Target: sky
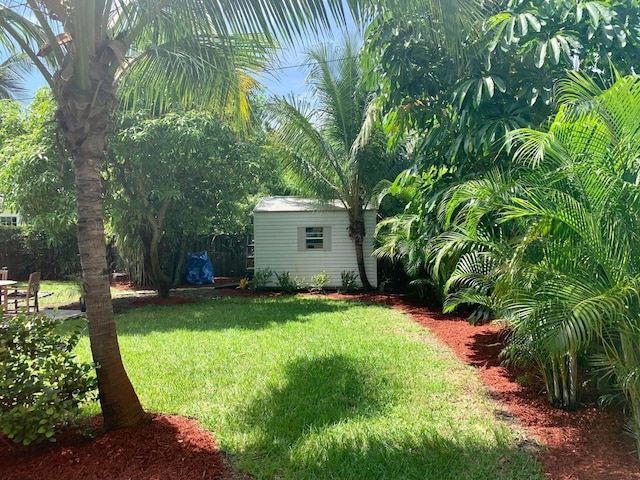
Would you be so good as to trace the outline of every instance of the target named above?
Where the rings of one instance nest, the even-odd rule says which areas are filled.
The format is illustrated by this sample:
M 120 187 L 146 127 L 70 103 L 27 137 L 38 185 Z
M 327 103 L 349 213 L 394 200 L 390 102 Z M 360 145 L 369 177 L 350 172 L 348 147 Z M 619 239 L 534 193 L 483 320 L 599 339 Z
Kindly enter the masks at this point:
M 277 61 L 272 63 L 279 65 L 270 72 L 263 74 L 259 80 L 264 86 L 269 96 L 287 96 L 291 94 L 297 96 L 304 95 L 306 91 L 305 81 L 308 67 L 304 66 L 306 49 L 320 42 L 333 41 L 339 41 L 343 34 L 339 28 L 334 26 L 326 39 L 316 38 L 311 38 L 298 45 L 289 47 L 282 50 Z M 27 79 L 27 93 L 16 98 L 24 104 L 29 104 L 34 95 L 35 91 L 46 84 L 37 69 L 33 68 L 32 73 Z M 347 31 L 351 32 L 356 30 L 354 20 L 349 16 L 347 20 Z

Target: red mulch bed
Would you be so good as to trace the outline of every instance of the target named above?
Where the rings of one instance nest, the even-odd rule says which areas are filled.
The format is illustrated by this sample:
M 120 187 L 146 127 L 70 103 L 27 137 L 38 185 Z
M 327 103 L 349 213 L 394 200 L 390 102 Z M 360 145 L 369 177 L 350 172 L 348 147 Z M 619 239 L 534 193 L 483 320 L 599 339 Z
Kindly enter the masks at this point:
M 465 319 L 446 316 L 416 305 L 403 296 L 390 294 L 341 296 L 333 293 L 331 298 L 349 298 L 380 302 L 409 312 L 415 321 L 431 330 L 465 362 L 476 367 L 480 376 L 492 393 L 526 429 L 533 436 L 546 446 L 538 454 L 548 478 L 556 480 L 621 480 L 640 479 L 640 465 L 633 451 L 633 440 L 622 433 L 623 412 L 604 412 L 589 403 L 576 412 L 564 412 L 548 406 L 538 384 L 531 382 L 524 386 L 515 381 L 516 374 L 500 366 L 497 357 L 501 343 L 500 331 L 494 326 L 471 326 Z M 189 479 L 230 480 L 249 479 L 248 474 L 231 470 L 223 454 L 217 449 L 215 439 L 192 419 L 167 415 L 154 415 L 150 424 L 138 428 L 109 432 L 90 441 L 72 433 L 63 434 L 58 443 L 22 450 L 15 450 L 7 442 L 0 442 L 0 479 L 10 480 L 45 479 L 92 479 L 185 480 Z M 245 290 L 223 289 L 221 293 L 229 295 L 249 295 Z M 93 426 L 98 430 L 101 422 L 97 417 Z

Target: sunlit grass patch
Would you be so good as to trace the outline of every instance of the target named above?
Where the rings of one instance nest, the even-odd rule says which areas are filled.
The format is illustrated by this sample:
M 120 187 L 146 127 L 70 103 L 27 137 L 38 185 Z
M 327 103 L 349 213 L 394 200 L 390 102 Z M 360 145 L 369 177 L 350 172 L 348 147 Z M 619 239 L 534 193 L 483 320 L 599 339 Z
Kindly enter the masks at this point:
M 523 436 L 518 430 L 495 419 L 496 404 L 488 398 L 473 369 L 461 363 L 427 331 L 410 321 L 404 314 L 386 307 L 320 298 L 280 297 L 264 299 L 227 298 L 176 307 L 146 307 L 118 316 L 119 335 L 124 362 L 144 406 L 147 410 L 193 416 L 211 430 L 223 449 L 232 455 L 237 466 L 260 478 L 319 479 L 542 478 L 535 463 L 517 447 Z

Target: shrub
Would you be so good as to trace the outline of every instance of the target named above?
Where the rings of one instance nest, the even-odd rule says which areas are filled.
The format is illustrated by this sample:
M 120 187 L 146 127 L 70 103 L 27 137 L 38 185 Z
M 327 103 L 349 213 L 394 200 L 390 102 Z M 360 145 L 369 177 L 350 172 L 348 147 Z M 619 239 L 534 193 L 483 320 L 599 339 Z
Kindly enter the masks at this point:
M 330 280 L 330 276 L 324 271 L 323 271 L 312 277 L 309 289 L 311 292 L 324 293 L 327 286 Z
M 259 269 L 254 273 L 252 281 L 252 287 L 257 290 L 264 289 L 268 284 L 270 280 L 274 273 L 269 267 L 264 269 Z
M 352 292 L 358 289 L 357 278 L 358 280 L 358 274 L 354 271 L 341 271 L 341 281 L 342 285 L 341 287 L 341 291 L 346 292 Z
M 300 283 L 297 278 L 292 278 L 289 272 L 283 272 L 279 274 L 275 272 L 275 274 L 281 289 L 287 293 L 295 292 L 299 287 Z
M 78 363 L 72 352 L 79 340 L 80 328 L 68 334 L 60 334 L 58 327 L 60 322 L 41 315 L 26 315 L 22 314 L 0 322 L 0 423 L 3 433 L 15 442 L 25 445 L 42 442 L 46 439 L 53 441 L 60 427 L 77 417 L 81 403 L 96 399 L 97 382 L 93 373 L 93 365 L 88 363 Z

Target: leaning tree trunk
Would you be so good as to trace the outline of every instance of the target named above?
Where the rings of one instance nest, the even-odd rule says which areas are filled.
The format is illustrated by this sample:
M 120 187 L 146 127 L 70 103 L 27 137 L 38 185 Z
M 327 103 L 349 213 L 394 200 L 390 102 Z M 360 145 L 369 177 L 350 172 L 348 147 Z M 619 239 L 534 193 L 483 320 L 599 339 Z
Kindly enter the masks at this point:
M 366 233 L 365 229 L 364 214 L 361 208 L 356 207 L 353 212 L 349 212 L 350 225 L 349 223 L 349 235 L 354 243 L 357 263 L 360 278 L 364 289 L 369 290 L 373 289 L 369 281 L 366 273 L 363 246 L 364 238 Z
M 114 429 L 137 425 L 145 421 L 146 417 L 138 398 L 123 366 L 117 337 L 110 291 L 103 220 L 102 183 L 100 163 L 105 147 L 107 135 L 111 127 L 111 114 L 116 104 L 112 77 L 105 66 L 93 60 L 91 67 L 92 77 L 90 91 L 80 91 L 60 75 L 56 76 L 56 95 L 59 105 L 57 120 L 65 139 L 66 146 L 74 159 L 78 221 L 78 241 L 84 286 L 91 349 L 96 368 L 100 401 L 104 418 L 105 429 Z
M 163 271 L 160 258 L 160 246 L 163 235 L 163 225 L 165 216 L 171 200 L 164 199 L 157 214 L 152 209 L 146 198 L 143 198 L 149 223 L 152 230 L 152 237 L 150 243 L 150 262 L 152 282 L 158 293 L 158 297 L 163 298 L 168 298 L 170 294 L 170 290 L 173 285 L 173 279 Z

